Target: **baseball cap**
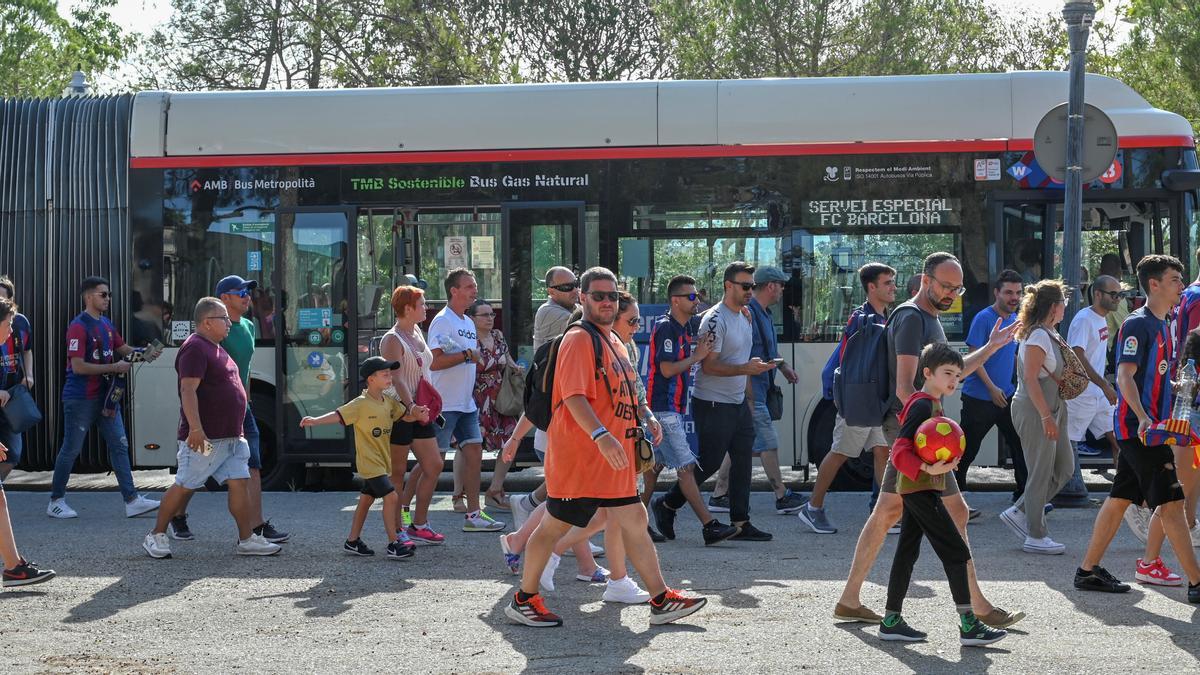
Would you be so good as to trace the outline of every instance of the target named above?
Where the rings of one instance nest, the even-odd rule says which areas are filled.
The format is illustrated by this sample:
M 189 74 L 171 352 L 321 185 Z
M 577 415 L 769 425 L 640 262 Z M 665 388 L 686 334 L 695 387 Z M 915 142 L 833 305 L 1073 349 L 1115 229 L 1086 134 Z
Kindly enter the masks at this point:
M 360 378 L 365 379 L 378 371 L 389 370 L 397 370 L 400 366 L 400 361 L 388 361 L 379 356 L 372 356 L 363 361 L 360 365 Z
M 428 283 L 412 274 L 406 274 L 400 279 L 404 284 L 424 290 L 428 288 Z
M 763 284 L 771 282 L 787 282 L 790 278 L 776 267 L 764 266 L 757 269 L 753 276 L 753 282 L 756 284 Z
M 217 284 L 215 290 L 215 295 L 218 297 L 223 294 L 239 291 L 257 288 L 258 282 L 254 280 L 248 281 L 236 275 L 230 275 L 221 279 Z

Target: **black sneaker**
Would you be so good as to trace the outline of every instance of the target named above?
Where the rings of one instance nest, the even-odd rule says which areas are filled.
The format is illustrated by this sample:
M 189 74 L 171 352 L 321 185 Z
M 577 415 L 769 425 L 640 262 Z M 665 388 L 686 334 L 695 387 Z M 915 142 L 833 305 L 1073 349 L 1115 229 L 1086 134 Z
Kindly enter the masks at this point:
M 657 543 L 661 543 L 666 541 L 666 537 L 653 528 L 653 526 L 648 525 L 647 530 L 652 542 Z
M 989 627 L 975 617 L 973 613 L 969 613 L 960 617 L 960 643 L 965 646 L 982 646 L 992 644 L 1001 640 L 1007 636 L 1007 631 Z
M 1189 584 L 1187 593 L 1188 603 L 1200 603 L 1200 584 L 1193 585 Z
M 290 533 L 278 531 L 269 520 L 253 529 L 253 533 L 261 536 L 269 542 L 274 543 L 282 543 L 287 541 L 290 537 Z
M 807 498 L 795 493 L 788 489 L 783 497 L 775 499 L 776 513 L 782 515 L 794 514 L 800 510 L 808 502 Z
M 1130 585 L 1121 582 L 1101 566 L 1097 565 L 1089 572 L 1085 572 L 1081 569 L 1077 570 L 1074 579 L 1074 585 L 1076 589 L 1113 593 L 1122 593 L 1130 590 Z
M 190 530 L 187 520 L 187 513 L 172 517 L 168 524 L 167 533 L 172 539 L 186 541 L 190 541 L 195 539 L 194 535 Z
M 898 615 L 883 618 L 878 631 L 879 638 L 886 641 L 895 641 L 916 642 L 923 641 L 927 638 L 927 634 L 916 630 L 909 626 L 902 617 Z
M 731 537 L 732 540 L 766 542 L 773 540 L 773 535 L 760 530 L 754 526 L 748 521 L 747 521 L 740 526 L 740 531 Z
M 981 514 L 980 510 L 969 506 L 969 520 L 974 520 L 978 518 Z
M 740 530 L 736 526 L 724 524 L 715 519 L 703 526 L 702 533 L 705 545 L 709 546 L 721 543 L 738 534 Z
M 415 556 L 415 545 L 411 543 L 406 544 L 398 540 L 389 543 L 387 547 L 386 554 L 387 558 L 392 559 L 401 559 Z
M 656 526 L 663 537 L 668 540 L 674 540 L 676 536 L 674 526 L 676 512 L 664 504 L 665 495 L 661 495 L 653 499 L 651 504 Z
M 360 538 L 353 541 L 346 541 L 344 544 L 344 551 L 351 554 L 361 556 L 374 556 L 374 551 L 365 545 Z
M 710 511 L 716 513 L 728 513 L 730 510 L 730 503 L 728 495 L 723 495 L 721 496 L 710 496 L 707 505 Z
M 21 559 L 17 566 L 11 569 L 2 570 L 3 587 L 13 587 L 37 584 L 51 580 L 57 574 L 52 570 L 40 569 L 33 563 Z

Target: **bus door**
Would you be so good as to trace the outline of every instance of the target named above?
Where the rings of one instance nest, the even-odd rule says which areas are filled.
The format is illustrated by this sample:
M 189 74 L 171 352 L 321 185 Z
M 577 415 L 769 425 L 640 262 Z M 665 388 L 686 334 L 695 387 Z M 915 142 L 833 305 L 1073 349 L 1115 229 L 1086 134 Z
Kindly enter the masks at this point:
M 276 310 L 271 320 L 276 342 L 277 391 L 276 402 L 277 438 L 284 457 L 294 460 L 350 461 L 354 445 L 347 442 L 347 429 L 339 424 L 300 429 L 300 418 L 327 414 L 357 395 L 360 388 L 357 373 L 358 352 L 357 261 L 351 246 L 356 242 L 354 210 L 326 207 L 280 208 L 276 216 L 277 238 L 274 280 Z
M 501 216 L 505 245 L 503 251 L 507 284 L 503 303 L 505 312 L 504 333 L 518 360 L 529 363 L 533 356 L 532 338 L 535 312 L 548 298 L 545 280 L 546 271 L 555 265 L 573 269 L 577 275 L 582 274 L 584 202 L 562 201 L 558 202 L 515 202 L 501 205 Z
M 391 293 L 401 282 L 401 276 L 410 271 L 408 267 L 413 259 L 412 251 L 413 243 L 411 223 L 415 221 L 416 209 L 411 207 L 384 207 L 380 208 L 363 208 L 358 211 L 356 234 L 357 306 L 357 350 L 361 359 L 369 355 L 377 355 L 379 343 L 396 320 L 391 305 Z

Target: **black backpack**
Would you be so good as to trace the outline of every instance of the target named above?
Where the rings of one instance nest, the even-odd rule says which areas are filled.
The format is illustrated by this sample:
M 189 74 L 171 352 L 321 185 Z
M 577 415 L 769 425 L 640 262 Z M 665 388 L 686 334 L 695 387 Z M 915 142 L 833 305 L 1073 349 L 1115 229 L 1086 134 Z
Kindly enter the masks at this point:
M 858 330 L 848 339 L 833 377 L 833 399 L 836 407 L 848 426 L 863 427 L 879 426 L 889 411 L 895 386 L 890 377 L 889 361 L 893 358 L 889 352 L 887 340 L 888 324 L 895 320 L 897 314 L 912 306 L 898 307 L 885 324 L 877 324 L 867 314 Z
M 586 320 L 569 324 L 565 332 L 539 347 L 527 372 L 524 396 L 525 416 L 538 430 L 547 431 L 553 414 L 552 403 L 553 386 L 559 347 L 566 333 L 576 327 L 588 332 L 591 337 L 595 362 L 594 366 L 597 377 L 604 375 L 607 381 L 607 376 L 603 369 L 601 335 L 598 329 Z

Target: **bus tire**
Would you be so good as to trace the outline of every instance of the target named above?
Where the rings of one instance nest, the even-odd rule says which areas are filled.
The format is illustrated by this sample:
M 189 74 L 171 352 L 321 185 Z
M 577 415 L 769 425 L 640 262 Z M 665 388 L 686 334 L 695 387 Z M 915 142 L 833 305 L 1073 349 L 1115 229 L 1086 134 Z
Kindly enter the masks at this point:
M 274 400 L 268 395 L 255 392 L 251 398 L 251 408 L 254 413 L 256 422 L 260 432 L 260 442 L 262 466 L 260 470 L 261 487 L 262 491 L 296 491 L 305 488 L 306 468 L 303 463 L 291 463 L 280 460 L 277 448 L 276 430 L 273 422 Z
M 810 425 L 808 443 L 810 459 L 814 467 L 819 467 L 826 455 L 831 451 L 833 432 L 836 421 L 837 410 L 831 401 L 824 401 L 818 406 Z M 830 491 L 871 491 L 874 474 L 872 453 L 865 451 L 858 457 L 847 460 L 842 466 L 830 487 Z

